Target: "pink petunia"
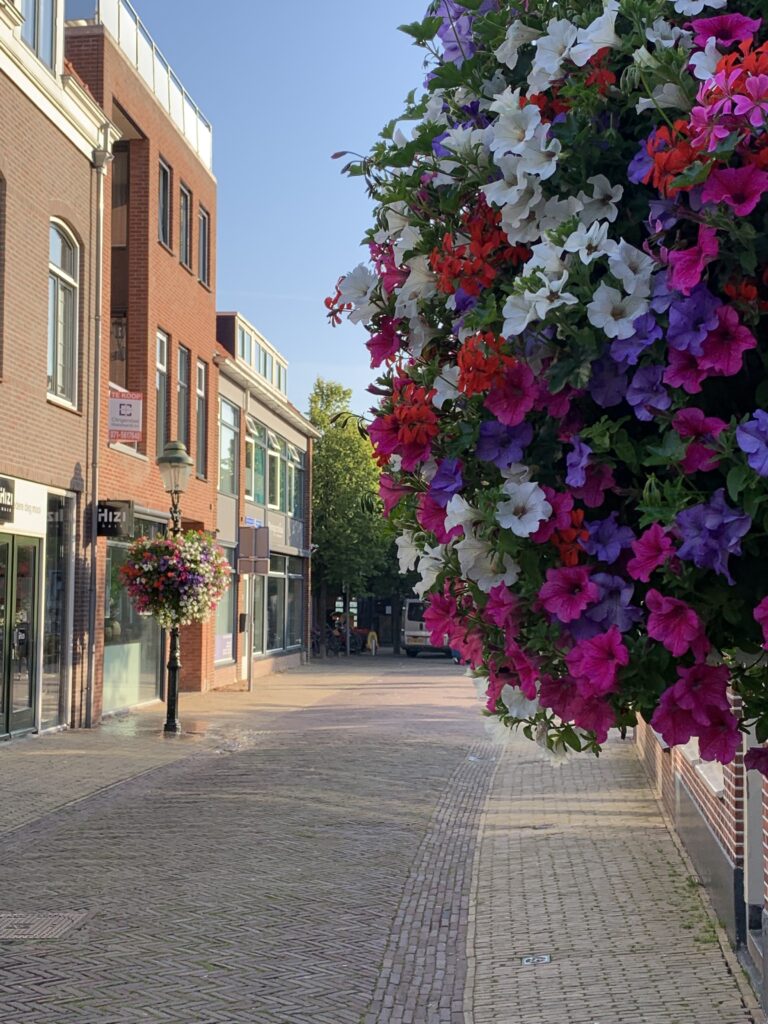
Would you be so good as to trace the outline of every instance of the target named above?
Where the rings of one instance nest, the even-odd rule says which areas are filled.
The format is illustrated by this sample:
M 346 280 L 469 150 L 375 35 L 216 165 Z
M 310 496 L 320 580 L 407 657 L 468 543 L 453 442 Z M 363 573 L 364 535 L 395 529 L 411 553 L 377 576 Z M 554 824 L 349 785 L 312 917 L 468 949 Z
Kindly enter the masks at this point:
M 411 488 L 400 485 L 388 474 L 382 474 L 379 480 L 379 496 L 384 506 L 384 512 L 385 516 L 389 516 L 393 509 L 400 501 L 405 496 L 411 492 Z
M 445 635 L 451 635 L 456 629 L 458 612 L 456 600 L 447 590 L 442 593 L 428 595 L 429 605 L 424 613 L 424 624 L 430 635 L 430 641 L 435 646 L 443 646 L 445 642 Z
M 646 596 L 646 605 L 650 611 L 647 624 L 647 634 L 662 643 L 675 657 L 680 657 L 692 649 L 695 657 L 703 657 L 709 649 L 709 644 L 704 633 L 703 625 L 696 612 L 683 601 L 663 596 L 658 590 L 650 589 Z
M 712 709 L 723 711 L 729 710 L 727 691 L 730 680 L 730 673 L 726 666 L 712 666 L 701 662 L 689 667 L 678 667 L 678 680 L 671 689 L 676 705 L 688 711 L 698 724 L 706 726 L 712 720 Z
M 377 368 L 386 360 L 394 357 L 403 341 L 397 333 L 397 328 L 401 321 L 390 317 L 383 317 L 378 331 L 365 342 L 371 356 L 370 368 Z
M 482 611 L 483 618 L 507 632 L 515 632 L 518 624 L 520 613 L 520 599 L 510 591 L 504 583 L 499 583 L 490 590 L 486 604 Z
M 735 168 L 727 167 L 712 171 L 703 187 L 701 198 L 703 203 L 724 203 L 730 207 L 735 215 L 741 217 L 746 216 L 753 212 L 763 195 L 768 189 L 768 173 L 751 164 Z
M 670 746 L 687 743 L 696 731 L 696 724 L 690 712 L 686 709 L 680 708 L 674 699 L 673 686 L 662 693 L 659 703 L 650 720 L 651 727 L 660 734 L 666 743 Z
M 672 387 L 682 388 L 689 394 L 696 394 L 702 391 L 702 383 L 710 374 L 700 366 L 699 359 L 688 351 L 669 348 L 668 353 L 669 365 L 665 370 L 663 378 L 664 383 Z
M 462 535 L 464 531 L 462 525 L 457 525 L 449 531 L 445 530 L 446 509 L 442 506 L 432 497 L 424 491 L 419 497 L 417 507 L 416 518 L 423 529 L 433 533 L 440 544 L 446 544 L 451 540 Z
M 618 669 L 629 663 L 629 652 L 622 640 L 618 627 L 614 624 L 608 631 L 577 643 L 565 657 L 570 673 L 576 680 L 579 694 L 586 699 L 598 696 L 604 696 L 615 689 Z
M 744 757 L 744 767 L 748 770 L 755 770 L 768 777 L 768 747 L 758 747 L 756 746 L 747 751 Z
M 740 321 L 737 313 L 732 307 L 723 305 L 717 309 L 718 326 L 708 334 L 703 343 L 701 356 L 699 360 L 700 369 L 725 376 L 732 376 L 740 372 L 743 364 L 743 352 L 756 348 L 757 342 L 755 337 Z
M 709 723 L 701 728 L 698 734 L 699 742 L 699 752 L 702 759 L 708 761 L 717 761 L 723 764 L 727 764 L 733 761 L 742 744 L 742 735 L 738 727 L 738 720 L 731 711 L 712 709 Z
M 575 680 L 569 676 L 556 678 L 549 676 L 543 676 L 540 682 L 538 699 L 541 706 L 550 709 L 565 722 L 572 719 L 574 709 L 581 701 Z
M 667 562 L 675 550 L 673 542 L 660 524 L 654 523 L 630 545 L 634 554 L 627 564 L 627 572 L 633 579 L 648 583 L 652 572 Z
M 708 472 L 716 468 L 720 463 L 720 455 L 710 447 L 698 441 L 694 441 L 687 447 L 684 458 L 680 461 L 680 468 L 682 472 L 688 475 L 698 472 Z
M 717 257 L 719 250 L 719 246 L 716 229 L 699 224 L 697 245 L 684 250 L 671 250 L 668 255 L 668 261 L 671 269 L 669 277 L 669 282 L 671 287 L 687 295 L 699 284 L 705 267 Z
M 600 593 L 598 587 L 589 578 L 589 570 L 583 566 L 548 569 L 546 575 L 546 581 L 540 590 L 538 595 L 544 609 L 566 624 L 577 619 L 588 606 L 595 603 L 599 598 Z
M 706 18 L 695 19 L 690 23 L 694 31 L 694 44 L 703 49 L 710 37 L 715 37 L 721 50 L 732 45 L 749 39 L 759 30 L 762 19 L 753 19 L 738 13 L 729 13 Z
M 766 597 L 756 606 L 753 612 L 753 616 L 755 620 L 761 628 L 763 633 L 763 648 L 768 650 L 768 597 Z
M 609 729 L 616 724 L 616 714 L 613 708 L 604 700 L 598 697 L 587 699 L 581 699 L 575 704 L 572 715 L 574 724 L 580 728 L 593 732 L 598 743 L 603 743 L 607 740 Z
M 490 390 L 485 400 L 485 405 L 505 426 L 516 426 L 523 422 L 527 413 L 532 409 L 536 398 L 536 387 L 533 373 L 525 364 L 518 362 L 506 368 L 501 382 Z
M 509 659 L 509 663 L 516 676 L 516 684 L 527 699 L 532 700 L 537 697 L 537 685 L 540 675 L 537 660 L 528 654 L 516 641 L 513 636 L 508 635 L 505 642 L 505 653 Z
M 553 512 L 549 519 L 541 523 L 538 529 L 528 539 L 537 544 L 547 543 L 557 531 L 568 529 L 572 526 L 570 514 L 574 504 L 573 496 L 568 493 L 558 492 L 546 485 L 540 485 L 545 495 L 546 500 L 552 508 Z
M 575 498 L 582 501 L 588 508 L 598 508 L 604 503 L 606 491 L 612 489 L 615 485 L 615 479 L 611 468 L 604 464 L 596 464 L 590 463 L 586 469 L 586 481 L 583 486 L 571 488 L 571 492 Z
M 728 426 L 726 422 L 716 417 L 707 417 L 699 407 L 691 406 L 679 410 L 674 414 L 671 425 L 681 438 L 690 438 L 697 439 L 717 437 Z

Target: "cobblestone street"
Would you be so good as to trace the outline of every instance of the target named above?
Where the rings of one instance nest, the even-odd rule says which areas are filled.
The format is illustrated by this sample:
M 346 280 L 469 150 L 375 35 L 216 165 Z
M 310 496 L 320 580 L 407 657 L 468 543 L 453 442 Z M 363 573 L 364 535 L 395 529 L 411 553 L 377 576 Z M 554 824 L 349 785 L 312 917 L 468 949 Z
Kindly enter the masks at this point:
M 738 983 L 687 869 L 658 811 L 630 743 L 611 742 L 605 756 L 551 769 L 524 741 L 496 747 L 486 738 L 473 689 L 461 671 L 443 659 L 335 661 L 255 682 L 254 693 L 182 694 L 181 714 L 189 735 L 165 741 L 159 733 L 163 710 L 157 705 L 91 733 L 70 733 L 6 744 L 1 750 L 3 911 L 38 916 L 79 911 L 73 928 L 58 938 L 21 938 L 0 943 L 0 1020 L 12 1024 L 131 1024 L 148 1021 L 182 1024 L 427 1024 L 746 1024 L 760 1020 L 742 980 Z M 552 962 L 526 966 L 521 958 L 544 955 Z

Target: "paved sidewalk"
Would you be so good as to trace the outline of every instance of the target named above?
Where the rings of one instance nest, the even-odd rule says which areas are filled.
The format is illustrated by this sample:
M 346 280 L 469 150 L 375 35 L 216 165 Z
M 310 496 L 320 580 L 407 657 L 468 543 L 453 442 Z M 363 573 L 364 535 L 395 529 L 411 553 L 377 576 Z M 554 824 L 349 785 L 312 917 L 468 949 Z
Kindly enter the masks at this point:
M 461 671 L 443 659 L 339 659 L 256 681 L 254 692 L 181 696 L 182 738 L 163 738 L 161 705 L 113 721 L 99 730 L 42 737 L 0 746 L 0 911 L 36 915 L 33 925 L 58 914 L 79 914 L 63 936 L 0 941 L 0 1023 L 34 1024 L 433 1024 L 749 1024 L 762 1019 L 746 1006 L 687 870 L 658 812 L 630 743 L 613 742 L 600 761 L 584 758 L 554 770 L 523 740 L 495 747 L 485 735 L 473 689 Z M 522 956 L 548 954 L 552 962 L 524 967 Z

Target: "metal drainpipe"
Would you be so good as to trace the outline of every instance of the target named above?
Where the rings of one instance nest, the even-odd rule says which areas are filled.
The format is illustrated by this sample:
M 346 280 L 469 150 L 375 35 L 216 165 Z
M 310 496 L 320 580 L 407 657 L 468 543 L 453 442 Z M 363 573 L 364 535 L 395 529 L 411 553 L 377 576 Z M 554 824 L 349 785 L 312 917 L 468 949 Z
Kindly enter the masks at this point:
M 91 537 L 90 592 L 88 626 L 89 641 L 85 711 L 85 727 L 90 728 L 93 723 L 93 710 L 95 677 L 97 598 L 97 547 L 100 428 L 101 403 L 102 313 L 103 296 L 104 204 L 105 181 L 108 165 L 113 158 L 109 145 L 109 125 L 104 124 L 101 130 L 101 146 L 92 152 L 92 165 L 96 173 L 97 197 L 97 214 L 95 248 L 94 319 L 95 350 L 93 372 L 93 405 L 91 473 Z

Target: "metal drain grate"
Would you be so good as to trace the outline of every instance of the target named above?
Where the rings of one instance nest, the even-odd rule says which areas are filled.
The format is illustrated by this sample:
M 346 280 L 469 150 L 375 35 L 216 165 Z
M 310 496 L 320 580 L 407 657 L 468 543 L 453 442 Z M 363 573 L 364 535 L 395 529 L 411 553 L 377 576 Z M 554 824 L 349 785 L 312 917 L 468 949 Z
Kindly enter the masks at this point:
M 89 915 L 88 911 L 72 911 L 70 912 L 44 913 L 24 913 L 0 912 L 0 941 L 14 941 L 61 938 L 69 932 L 84 923 Z
M 520 957 L 522 966 L 534 966 L 551 963 L 551 954 L 540 954 L 538 955 L 529 955 Z

